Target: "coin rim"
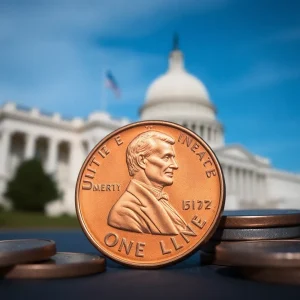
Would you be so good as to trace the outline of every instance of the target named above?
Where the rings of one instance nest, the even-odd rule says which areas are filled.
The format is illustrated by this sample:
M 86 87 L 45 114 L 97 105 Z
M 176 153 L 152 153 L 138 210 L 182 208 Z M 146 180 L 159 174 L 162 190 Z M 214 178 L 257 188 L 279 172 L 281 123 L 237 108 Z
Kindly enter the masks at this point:
M 261 251 L 255 254 L 250 251 L 237 250 L 237 245 L 244 245 L 246 250 L 246 245 L 249 245 L 251 243 L 263 243 L 267 244 L 278 243 L 298 243 L 300 246 L 300 241 L 295 239 L 284 239 L 280 240 L 270 240 L 248 241 L 239 241 L 235 242 L 225 241 L 215 246 L 214 259 L 212 264 L 217 265 L 229 266 L 236 267 L 249 267 L 272 268 L 274 267 L 286 269 L 291 268 L 300 267 L 300 251 L 297 253 L 292 253 L 265 252 Z M 288 255 L 290 258 L 288 259 Z
M 30 249 L 24 249 L 13 251 L 0 251 L 0 267 L 4 267 L 17 264 L 43 260 L 48 259 L 52 256 L 56 254 L 56 245 L 55 241 L 48 239 L 30 239 L 19 239 L 5 240 L 1 240 L 0 243 L 11 242 L 17 243 L 21 241 L 44 241 L 48 242 L 48 244 L 41 246 L 34 247 Z M 5 261 L 4 263 L 1 261 Z
M 40 279 L 63 278 L 67 278 L 76 277 L 98 273 L 104 272 L 106 268 L 106 263 L 105 258 L 98 256 L 100 255 L 86 253 L 72 252 L 58 252 L 55 254 L 81 255 L 90 256 L 91 260 L 81 262 L 61 264 L 46 264 L 47 260 L 43 262 L 37 263 L 19 264 L 12 267 L 0 268 L 0 273 L 3 272 L 3 278 L 12 279 Z M 92 260 L 94 256 L 95 260 Z
M 76 213 L 80 224 L 85 234 L 94 247 L 99 251 L 111 259 L 124 265 L 137 268 L 158 268 L 176 263 L 190 256 L 197 251 L 199 245 L 209 240 L 217 228 L 221 219 L 221 214 L 224 209 L 226 190 L 224 177 L 221 165 L 216 155 L 209 145 L 199 136 L 191 130 L 173 122 L 158 120 L 148 120 L 144 121 L 141 121 L 130 123 L 115 130 L 106 136 L 96 144 L 87 156 L 82 165 L 77 178 L 75 190 L 75 201 Z M 197 140 L 200 140 L 203 146 L 213 159 L 214 159 L 216 168 L 220 179 L 220 192 L 219 199 L 220 201 L 217 213 L 215 214 L 215 218 L 211 225 L 204 235 L 202 240 L 189 249 L 185 251 L 175 258 L 170 258 L 158 263 L 149 263 L 131 262 L 125 259 L 121 259 L 116 257 L 98 245 L 96 240 L 91 235 L 88 231 L 88 229 L 84 222 L 80 209 L 79 192 L 81 179 L 86 166 L 91 157 L 97 148 L 109 140 L 115 135 L 137 126 L 141 126 L 144 125 L 162 125 L 175 128 L 181 131 L 186 132 Z
M 289 209 L 278 209 L 279 212 L 282 212 L 282 214 L 266 215 L 265 216 L 261 215 L 234 215 L 226 216 L 226 211 L 224 211 L 220 221 L 219 228 L 233 229 L 252 228 L 263 228 L 276 227 L 291 226 L 295 225 L 300 224 L 300 210 L 295 209 L 296 213 L 288 213 L 284 214 L 284 210 L 285 212 L 292 211 L 292 209 L 288 210 Z M 246 210 L 250 212 L 255 210 Z M 274 212 L 277 209 L 273 209 Z
M 265 228 L 240 228 L 236 229 L 228 228 L 218 228 L 212 238 L 213 241 L 245 241 L 256 240 L 254 241 L 263 240 L 277 240 L 299 238 L 300 236 L 300 225 L 296 226 L 277 227 Z

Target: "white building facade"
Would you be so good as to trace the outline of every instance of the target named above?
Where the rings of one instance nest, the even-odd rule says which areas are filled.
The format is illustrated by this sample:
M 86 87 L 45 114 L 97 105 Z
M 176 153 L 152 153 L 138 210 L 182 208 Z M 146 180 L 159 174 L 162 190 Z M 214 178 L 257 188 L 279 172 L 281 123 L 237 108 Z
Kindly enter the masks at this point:
M 272 168 L 269 160 L 252 154 L 240 145 L 225 145 L 223 128 L 216 116 L 216 110 L 210 100 L 208 92 L 202 82 L 185 70 L 182 52 L 175 46 L 169 57 L 169 67 L 166 73 L 156 79 L 147 90 L 145 102 L 140 111 L 141 120 L 165 120 L 178 123 L 194 131 L 208 143 L 216 154 L 222 166 L 226 183 L 226 202 L 225 209 L 272 208 L 300 208 L 300 174 L 293 174 Z M 105 113 L 92 113 L 86 120 L 78 118 L 70 120 L 63 119 L 59 114 L 47 115 L 34 108 L 30 109 L 19 107 L 14 103 L 6 103 L 0 110 L 0 204 L 8 205 L 7 201 L 2 195 L 5 190 L 7 182 L 14 176 L 16 168 L 21 161 L 38 156 L 41 160 L 46 171 L 54 176 L 58 184 L 59 189 L 63 192 L 63 198 L 48 204 L 46 210 L 49 215 L 70 214 L 75 214 L 75 185 L 80 168 L 85 158 L 92 149 L 101 139 L 112 131 L 129 123 L 128 119 L 115 120 Z

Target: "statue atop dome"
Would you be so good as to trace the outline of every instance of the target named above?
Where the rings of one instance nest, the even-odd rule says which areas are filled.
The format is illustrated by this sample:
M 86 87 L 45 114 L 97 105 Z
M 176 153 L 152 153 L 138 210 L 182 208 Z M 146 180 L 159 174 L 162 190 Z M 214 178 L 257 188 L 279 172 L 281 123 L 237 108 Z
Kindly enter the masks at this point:
M 179 36 L 177 32 L 175 32 L 173 36 L 173 51 L 175 51 L 179 50 Z

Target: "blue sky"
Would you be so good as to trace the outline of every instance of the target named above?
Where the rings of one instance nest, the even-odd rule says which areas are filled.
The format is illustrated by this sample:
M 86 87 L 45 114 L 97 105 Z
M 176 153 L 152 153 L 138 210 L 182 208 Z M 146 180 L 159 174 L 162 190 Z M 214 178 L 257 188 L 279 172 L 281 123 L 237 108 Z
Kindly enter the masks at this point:
M 0 0 L 0 104 L 11 100 L 27 106 L 34 106 L 49 112 L 59 112 L 66 117 L 85 116 L 96 110 L 100 110 L 104 105 L 101 101 L 102 73 L 107 68 L 111 69 L 117 80 L 122 91 L 122 98 L 118 101 L 109 90 L 105 92 L 107 100 L 105 108 L 114 117 L 127 117 L 133 121 L 138 120 L 138 109 L 143 103 L 147 87 L 155 78 L 166 70 L 173 31 L 180 33 L 180 46 L 185 56 L 186 68 L 204 82 L 218 111 L 218 118 L 225 126 L 225 138 L 227 143 L 240 143 L 253 153 L 270 158 L 274 167 L 300 173 L 300 141 L 299 137 L 300 121 L 299 115 L 300 101 L 300 1 L 286 1 L 191 0 L 127 0 L 81 1 L 77 0 L 29 1 Z

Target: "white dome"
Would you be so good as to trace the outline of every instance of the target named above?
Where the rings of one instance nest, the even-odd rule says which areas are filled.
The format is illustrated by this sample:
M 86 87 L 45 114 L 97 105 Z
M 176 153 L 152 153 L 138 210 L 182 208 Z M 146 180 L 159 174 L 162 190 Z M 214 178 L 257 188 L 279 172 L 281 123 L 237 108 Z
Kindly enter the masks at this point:
M 192 75 L 186 72 L 183 65 L 183 56 L 180 51 L 176 50 L 171 52 L 169 63 L 169 68 L 167 72 L 163 75 L 158 78 L 151 84 L 146 93 L 146 104 L 150 105 L 149 104 L 171 100 L 172 102 L 188 100 L 190 101 L 197 102 L 200 104 L 210 104 L 209 95 L 206 88 L 202 82 L 198 79 Z

